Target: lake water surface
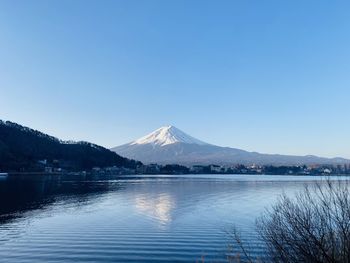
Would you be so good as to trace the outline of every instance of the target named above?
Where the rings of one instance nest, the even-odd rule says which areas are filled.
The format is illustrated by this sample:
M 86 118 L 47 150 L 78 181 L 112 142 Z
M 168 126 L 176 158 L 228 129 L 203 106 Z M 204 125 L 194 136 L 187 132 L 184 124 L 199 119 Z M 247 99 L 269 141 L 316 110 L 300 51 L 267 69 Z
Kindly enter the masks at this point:
M 235 175 L 187 175 L 185 176 L 151 176 L 97 177 L 89 176 L 77 178 L 66 176 L 18 176 L 0 180 L 0 262 L 178 262 L 197 262 L 204 256 L 206 262 L 225 262 L 225 255 L 229 252 L 228 245 L 231 241 L 226 232 L 234 225 L 241 229 L 243 238 L 257 256 L 263 253 L 262 245 L 257 238 L 254 227 L 256 217 L 272 204 L 283 191 L 290 196 L 302 188 L 304 184 L 313 184 L 322 177 L 288 176 Z

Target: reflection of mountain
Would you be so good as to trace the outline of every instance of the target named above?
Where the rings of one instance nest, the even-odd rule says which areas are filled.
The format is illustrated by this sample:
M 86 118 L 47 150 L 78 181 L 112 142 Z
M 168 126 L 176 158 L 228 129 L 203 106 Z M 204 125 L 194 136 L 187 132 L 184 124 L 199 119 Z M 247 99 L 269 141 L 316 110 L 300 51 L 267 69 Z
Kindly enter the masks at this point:
M 171 217 L 171 210 L 175 207 L 175 203 L 171 196 L 166 193 L 161 194 L 142 194 L 136 195 L 135 200 L 135 205 L 137 210 L 142 213 L 153 218 L 157 219 L 160 223 L 165 224 L 170 222 L 172 218 Z
M 32 210 L 42 210 L 69 205 L 69 207 L 80 208 L 93 204 L 99 204 L 108 192 L 108 199 L 113 201 L 118 199 L 123 201 L 115 205 L 117 206 L 127 207 L 125 211 L 120 209 L 121 217 L 138 214 L 138 218 L 148 219 L 162 226 L 171 225 L 182 220 L 200 220 L 194 213 L 201 211 L 218 207 L 218 201 L 229 206 L 219 209 L 215 213 L 207 211 L 201 215 L 210 216 L 220 216 L 220 213 L 229 213 L 236 207 L 238 211 L 248 191 L 254 191 L 255 203 L 264 202 L 263 198 L 259 194 L 258 187 L 261 183 L 254 181 L 247 181 L 252 176 L 230 176 L 222 175 L 222 179 L 211 175 L 207 178 L 173 177 L 145 177 L 137 178 L 133 176 L 123 177 L 100 177 L 94 178 L 90 176 L 72 179 L 68 176 L 9 177 L 4 181 L 0 181 L 0 225 L 14 219 L 25 216 Z M 281 182 L 273 183 L 263 183 L 265 190 L 270 187 L 271 196 L 279 191 L 285 183 Z M 280 180 L 291 180 L 283 175 L 283 179 L 276 177 L 268 177 Z M 230 181 L 225 178 L 236 178 L 244 181 Z M 114 218 L 118 219 L 120 215 L 117 208 Z M 294 180 L 301 177 L 293 177 Z
M 285 184 L 288 184 L 288 189 L 293 191 L 303 185 L 303 181 L 298 182 L 296 177 L 291 178 L 286 176 L 280 177 L 276 176 L 266 177 L 268 181 L 263 181 L 264 176 L 243 176 L 235 175 L 230 176 L 222 175 L 221 177 L 208 175 L 208 178 L 191 178 L 190 176 L 176 177 L 159 177 L 150 179 L 149 177 L 141 177 L 131 183 L 125 180 L 125 193 L 133 206 L 132 210 L 142 218 L 151 221 L 161 228 L 191 223 L 201 228 L 208 222 L 219 220 L 231 219 L 237 213 L 249 220 L 253 220 L 249 215 L 248 211 L 259 211 L 270 203 L 281 191 Z M 242 212 L 242 207 L 247 207 L 247 213 Z M 257 198 L 252 202 L 247 196 Z M 266 192 L 270 193 L 269 198 L 266 198 Z
M 208 178 L 172 177 L 152 178 L 144 177 L 138 179 L 137 183 L 130 184 L 126 183 L 126 193 L 130 195 L 131 204 L 134 204 L 134 209 L 138 214 L 155 222 L 161 227 L 169 225 L 177 221 L 190 217 L 197 218 L 193 213 L 194 209 L 202 209 L 204 210 L 216 205 L 212 200 L 216 200 L 221 195 L 223 199 L 231 197 L 232 185 L 226 181 L 222 180 Z M 242 184 L 237 181 L 233 186 Z M 253 184 L 248 181 L 243 184 Z M 235 189 L 237 192 L 239 189 Z
M 94 178 L 82 177 L 73 179 L 68 176 L 24 176 L 20 178 L 16 176 L 17 177 L 8 177 L 7 180 L 0 182 L 0 223 L 5 223 L 8 221 L 22 216 L 25 212 L 38 209 L 43 209 L 55 203 L 65 201 L 81 206 L 86 203 L 97 198 L 97 195 L 111 191 L 119 188 L 119 184 L 115 183 L 91 181 Z

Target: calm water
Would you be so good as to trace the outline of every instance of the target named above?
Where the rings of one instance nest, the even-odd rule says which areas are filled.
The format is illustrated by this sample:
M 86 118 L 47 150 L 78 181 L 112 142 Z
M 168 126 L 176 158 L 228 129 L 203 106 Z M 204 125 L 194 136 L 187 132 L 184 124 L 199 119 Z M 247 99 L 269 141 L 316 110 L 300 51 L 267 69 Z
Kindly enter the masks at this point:
M 312 184 L 321 177 L 222 175 L 192 176 L 117 177 L 101 178 L 88 177 L 72 179 L 66 176 L 18 177 L 0 179 L 0 262 L 162 262 L 194 262 L 203 256 L 207 262 L 224 262 L 230 240 L 226 233 L 234 224 L 242 230 L 242 235 L 254 253 L 258 255 L 262 253 L 262 247 L 255 235 L 254 226 L 255 218 L 267 207 L 273 203 L 282 191 L 291 195 L 305 184 Z

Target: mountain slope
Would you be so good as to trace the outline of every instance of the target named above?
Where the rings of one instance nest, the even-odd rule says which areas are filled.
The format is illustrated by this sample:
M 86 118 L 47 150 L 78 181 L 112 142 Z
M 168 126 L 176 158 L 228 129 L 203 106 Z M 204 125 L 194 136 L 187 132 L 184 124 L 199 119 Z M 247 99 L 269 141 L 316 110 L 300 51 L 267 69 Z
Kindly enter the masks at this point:
M 173 126 L 165 126 L 141 138 L 130 143 L 119 146 L 111 149 L 122 156 L 139 160 L 145 163 L 158 163 L 160 164 L 175 163 L 186 165 L 203 164 L 210 164 L 231 165 L 235 164 L 284 165 L 319 164 L 335 164 L 350 163 L 350 161 L 342 158 L 335 158 L 331 159 L 314 156 L 293 156 L 273 154 L 262 154 L 254 152 L 250 152 L 233 148 L 217 146 L 203 142 L 192 137 L 181 131 Z
M 0 170 L 7 171 L 32 170 L 38 170 L 38 160 L 46 160 L 50 163 L 57 162 L 59 166 L 71 170 L 80 170 L 91 169 L 92 167 L 121 166 L 132 168 L 136 166 L 136 162 L 120 156 L 113 152 L 103 147 L 87 142 L 64 142 L 56 138 L 32 129 L 8 121 L 4 122 L 0 120 Z

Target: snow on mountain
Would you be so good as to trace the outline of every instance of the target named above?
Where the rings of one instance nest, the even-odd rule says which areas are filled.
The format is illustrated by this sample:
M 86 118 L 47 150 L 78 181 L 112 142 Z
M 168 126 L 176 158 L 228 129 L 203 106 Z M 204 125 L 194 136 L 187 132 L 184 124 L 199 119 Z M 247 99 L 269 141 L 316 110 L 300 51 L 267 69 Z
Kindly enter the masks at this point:
M 239 164 L 280 165 L 291 165 L 314 164 L 335 164 L 350 163 L 350 161 L 342 158 L 325 158 L 314 156 L 297 156 L 273 154 L 263 154 L 255 152 L 250 152 L 238 149 L 227 147 L 222 147 L 206 143 L 195 138 L 187 134 L 173 126 L 164 126 L 145 136 L 130 143 L 115 147 L 110 149 L 122 156 L 140 161 L 144 163 L 173 164 L 193 165 L 198 164 L 206 165 L 211 164 L 228 165 Z
M 130 143 L 130 145 L 155 144 L 153 145 L 156 145 L 163 146 L 176 143 L 182 143 L 202 145 L 207 145 L 207 143 L 201 141 L 185 133 L 173 126 L 164 126 L 145 136 L 141 138 Z

